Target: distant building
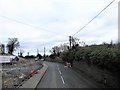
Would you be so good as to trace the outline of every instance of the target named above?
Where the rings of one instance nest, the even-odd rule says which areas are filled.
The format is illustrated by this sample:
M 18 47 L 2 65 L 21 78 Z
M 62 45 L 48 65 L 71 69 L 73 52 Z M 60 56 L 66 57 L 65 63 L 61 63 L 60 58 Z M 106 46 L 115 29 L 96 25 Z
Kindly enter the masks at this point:
M 15 61 L 18 61 L 20 59 L 16 56 L 11 55 L 5 56 L 7 55 L 1 55 L 0 58 L 0 64 L 3 63 L 11 63 Z
M 4 54 L 5 52 L 5 45 L 0 43 L 0 55 Z

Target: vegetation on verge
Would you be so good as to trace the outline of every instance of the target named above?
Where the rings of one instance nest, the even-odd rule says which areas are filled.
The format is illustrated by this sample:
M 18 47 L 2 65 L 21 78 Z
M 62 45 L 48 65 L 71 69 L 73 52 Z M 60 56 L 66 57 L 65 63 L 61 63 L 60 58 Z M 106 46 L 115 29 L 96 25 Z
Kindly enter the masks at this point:
M 120 55 L 120 51 L 118 50 L 119 48 L 119 44 L 117 44 L 109 43 L 111 44 L 105 43 L 98 45 L 89 45 L 91 46 L 86 45 L 84 46 L 80 46 L 77 44 L 74 46 L 73 46 L 68 50 L 61 52 L 59 52 L 59 57 L 61 57 L 63 61 L 71 62 L 72 65 L 73 61 L 79 61 L 77 62 L 83 61 L 87 63 L 89 65 L 95 65 L 99 67 L 99 68 L 106 69 L 113 72 L 113 71 L 116 72 L 116 71 L 119 72 L 120 70 L 120 59 L 119 61 Z M 50 57 L 54 59 L 56 55 L 57 57 L 58 55 L 53 53 L 53 54 L 50 55 Z

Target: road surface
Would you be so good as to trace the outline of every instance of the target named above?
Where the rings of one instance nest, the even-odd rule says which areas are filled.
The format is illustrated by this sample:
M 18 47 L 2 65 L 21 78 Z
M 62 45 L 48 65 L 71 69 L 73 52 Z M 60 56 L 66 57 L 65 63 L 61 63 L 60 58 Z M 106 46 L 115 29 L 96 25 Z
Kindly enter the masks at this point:
M 98 87 L 89 80 L 79 74 L 70 68 L 63 67 L 65 66 L 59 63 L 51 62 L 44 61 L 46 62 L 44 62 L 47 66 L 48 64 L 48 68 L 42 79 L 39 83 L 36 88 L 96 88 Z

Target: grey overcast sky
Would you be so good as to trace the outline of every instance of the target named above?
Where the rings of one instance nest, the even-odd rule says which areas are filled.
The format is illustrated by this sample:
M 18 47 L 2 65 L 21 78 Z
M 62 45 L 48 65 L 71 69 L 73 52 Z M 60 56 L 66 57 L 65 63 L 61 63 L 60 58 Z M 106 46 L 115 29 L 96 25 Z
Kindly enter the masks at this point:
M 49 50 L 54 46 L 55 46 L 68 42 L 68 36 L 72 35 L 76 32 L 81 28 L 90 20 L 96 15 L 113 0 L 0 0 L 0 43 L 6 44 L 9 37 L 10 38 L 18 38 L 19 41 L 21 46 L 20 46 L 19 50 L 23 49 L 24 51 L 24 55 L 26 55 L 28 51 L 31 54 L 36 54 L 36 50 L 39 49 L 40 53 L 43 54 L 43 48 L 46 47 L 48 53 Z M 104 11 L 92 22 L 85 28 L 77 34 L 74 36 L 81 40 L 86 42 L 86 44 L 95 44 L 93 43 L 99 44 L 103 42 L 109 42 L 113 39 L 113 42 L 117 42 L 118 38 L 118 4 L 119 0 L 115 0 L 115 2 L 113 3 Z M 18 51 L 14 52 L 18 54 Z

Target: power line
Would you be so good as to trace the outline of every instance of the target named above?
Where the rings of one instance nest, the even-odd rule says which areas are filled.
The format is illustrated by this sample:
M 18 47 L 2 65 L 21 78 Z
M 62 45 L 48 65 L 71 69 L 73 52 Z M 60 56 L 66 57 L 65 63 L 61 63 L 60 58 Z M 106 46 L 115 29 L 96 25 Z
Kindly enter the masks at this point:
M 114 0 L 111 2 L 104 8 L 94 17 L 85 25 L 75 33 L 71 36 L 73 36 L 80 32 L 82 30 L 89 24 L 96 18 L 106 9 L 116 0 Z
M 0 17 L 4 18 L 8 20 L 13 21 L 17 23 L 19 23 L 24 25 L 29 26 L 36 29 L 41 30 L 41 29 L 46 31 L 50 31 L 49 32 L 51 31 L 45 29 L 34 26 L 30 24 L 25 23 L 18 20 L 14 19 L 1 15 L 0 16 Z M 51 32 L 52 33 L 56 34 L 55 35 L 55 36 L 59 36 L 60 34 L 59 33 Z M 58 41 L 54 41 L 57 42 L 63 42 L 60 40 Z M 65 35 L 60 35 L 63 36 L 69 37 Z M 50 36 L 49 38 L 53 36 L 54 35 Z M 53 40 L 49 41 L 50 42 Z
M 19 20 L 14 19 L 1 15 L 0 16 L 1 17 L 7 19 L 11 21 L 15 21 L 14 22 L 22 24 L 33 28 L 38 30 L 47 31 L 51 33 L 55 34 L 55 36 L 60 36 L 58 35 L 69 37 L 67 35 L 63 35 L 62 33 L 62 35 L 59 33 L 54 32 L 43 28 L 37 27 L 33 25 L 19 21 Z M 52 34 L 52 36 L 53 36 L 53 35 Z M 51 36 L 50 35 L 50 37 L 51 37 Z
M 18 23 L 31 27 L 35 29 L 47 31 L 51 33 L 58 34 L 58 33 L 53 32 L 43 28 L 37 27 L 27 23 L 22 22 L 18 20 L 14 19 L 1 15 L 0 16 L 1 17 L 7 19 L 11 21 L 13 21 L 17 23 Z

